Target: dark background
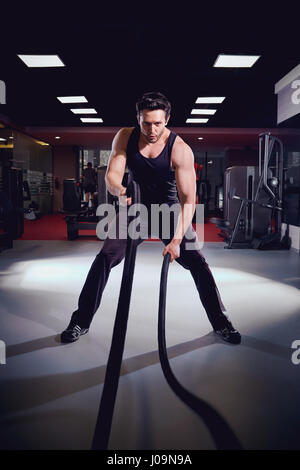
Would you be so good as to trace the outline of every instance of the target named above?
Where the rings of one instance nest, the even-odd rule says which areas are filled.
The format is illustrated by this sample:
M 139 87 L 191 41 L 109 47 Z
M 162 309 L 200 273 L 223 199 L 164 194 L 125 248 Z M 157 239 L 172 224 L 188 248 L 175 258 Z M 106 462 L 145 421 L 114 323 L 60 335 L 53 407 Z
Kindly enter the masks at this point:
M 135 103 L 141 94 L 148 91 L 162 91 L 173 104 L 170 127 L 192 127 L 186 121 L 192 109 L 198 96 L 226 96 L 226 100 L 217 106 L 218 111 L 200 128 L 219 127 L 277 127 L 277 98 L 274 92 L 274 84 L 300 62 L 298 13 L 287 4 L 280 11 L 268 5 L 242 4 L 237 5 L 212 3 L 208 6 L 200 3 L 192 8 L 190 3 L 170 6 L 169 10 L 163 11 L 163 5 L 139 3 L 137 7 L 129 3 L 123 4 L 123 10 L 116 4 L 112 4 L 110 13 L 102 8 L 102 4 L 41 3 L 34 5 L 26 4 L 2 7 L 2 39 L 0 55 L 0 78 L 7 84 L 7 105 L 0 106 L 0 112 L 9 115 L 16 124 L 31 126 L 74 126 L 87 127 L 70 110 L 71 106 L 61 104 L 55 97 L 67 95 L 85 95 L 88 101 L 87 107 L 95 107 L 103 121 L 102 126 L 130 126 L 135 124 Z M 248 69 L 234 69 L 212 68 L 219 53 L 236 54 L 256 54 L 261 56 L 254 66 Z M 39 68 L 30 69 L 18 58 L 16 54 L 58 54 L 66 66 L 62 68 L 45 69 Z M 299 127 L 300 121 L 298 115 L 279 125 L 278 127 Z M 137 19 L 133 13 L 139 13 Z

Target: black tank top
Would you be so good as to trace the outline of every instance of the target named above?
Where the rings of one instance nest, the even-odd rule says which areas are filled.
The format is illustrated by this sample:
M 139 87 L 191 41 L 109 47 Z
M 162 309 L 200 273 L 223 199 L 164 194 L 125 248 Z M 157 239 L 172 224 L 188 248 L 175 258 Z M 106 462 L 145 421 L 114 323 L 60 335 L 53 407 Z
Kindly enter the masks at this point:
M 177 134 L 171 131 L 167 142 L 161 153 L 155 158 L 145 158 L 139 151 L 139 146 L 140 128 L 136 126 L 130 135 L 127 147 L 127 164 L 129 172 L 129 181 L 134 180 L 139 184 L 141 193 L 141 202 L 147 205 L 153 203 L 172 203 L 179 202 L 177 191 L 175 175 L 175 171 L 171 169 L 171 152 Z

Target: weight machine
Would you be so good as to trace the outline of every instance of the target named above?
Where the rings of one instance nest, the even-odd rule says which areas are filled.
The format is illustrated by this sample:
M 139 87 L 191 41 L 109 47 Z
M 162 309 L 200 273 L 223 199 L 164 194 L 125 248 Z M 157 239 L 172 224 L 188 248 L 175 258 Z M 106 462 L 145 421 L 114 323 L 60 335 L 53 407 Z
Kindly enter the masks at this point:
M 283 210 L 282 204 L 284 171 L 283 164 L 283 145 L 280 139 L 268 133 L 261 133 L 259 137 L 259 167 L 249 166 L 238 166 L 229 168 L 225 171 L 224 184 L 224 210 L 223 219 L 215 218 L 209 219 L 221 229 L 220 235 L 227 244 L 226 248 L 290 249 L 290 239 L 287 232 L 282 239 L 281 234 L 281 226 Z
M 79 237 L 84 237 L 84 235 L 79 235 L 79 230 L 95 230 L 95 236 L 96 234 L 96 228 L 101 216 L 97 216 L 96 213 L 98 205 L 103 204 L 111 204 L 117 208 L 118 206 L 118 198 L 110 194 L 107 190 L 105 180 L 106 166 L 98 167 L 97 174 L 98 191 L 94 195 L 93 205 L 90 207 L 88 202 L 82 200 L 83 196 L 80 183 L 73 178 L 64 180 L 63 205 L 63 211 L 66 215 L 65 219 L 67 224 L 67 228 L 68 240 L 73 240 Z M 125 173 L 122 183 L 126 188 L 127 185 L 128 173 Z

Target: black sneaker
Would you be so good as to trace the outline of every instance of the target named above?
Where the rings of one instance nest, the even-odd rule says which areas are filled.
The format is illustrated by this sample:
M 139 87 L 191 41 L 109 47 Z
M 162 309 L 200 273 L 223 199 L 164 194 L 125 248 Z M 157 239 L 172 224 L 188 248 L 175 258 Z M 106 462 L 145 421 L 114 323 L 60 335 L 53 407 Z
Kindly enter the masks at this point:
M 214 330 L 215 334 L 216 334 L 221 337 L 224 341 L 234 344 L 240 344 L 241 342 L 241 337 L 240 333 L 236 330 L 230 322 L 228 322 L 224 327 L 218 330 Z
M 68 326 L 67 329 L 62 332 L 61 337 L 61 342 L 64 343 L 69 343 L 74 342 L 78 340 L 80 336 L 85 334 L 90 330 L 87 328 L 82 328 L 78 325 L 73 325 L 75 326 Z

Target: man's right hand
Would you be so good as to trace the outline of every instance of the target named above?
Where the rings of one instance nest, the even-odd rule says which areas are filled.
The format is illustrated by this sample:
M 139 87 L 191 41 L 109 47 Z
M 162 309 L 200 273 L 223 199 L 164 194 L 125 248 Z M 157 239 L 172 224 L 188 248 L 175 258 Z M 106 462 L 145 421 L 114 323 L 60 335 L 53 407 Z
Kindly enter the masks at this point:
M 124 187 L 121 191 L 120 195 L 119 196 L 119 204 L 122 206 L 127 206 L 131 205 L 132 201 L 132 199 L 131 197 L 127 197 L 126 192 L 126 188 Z

